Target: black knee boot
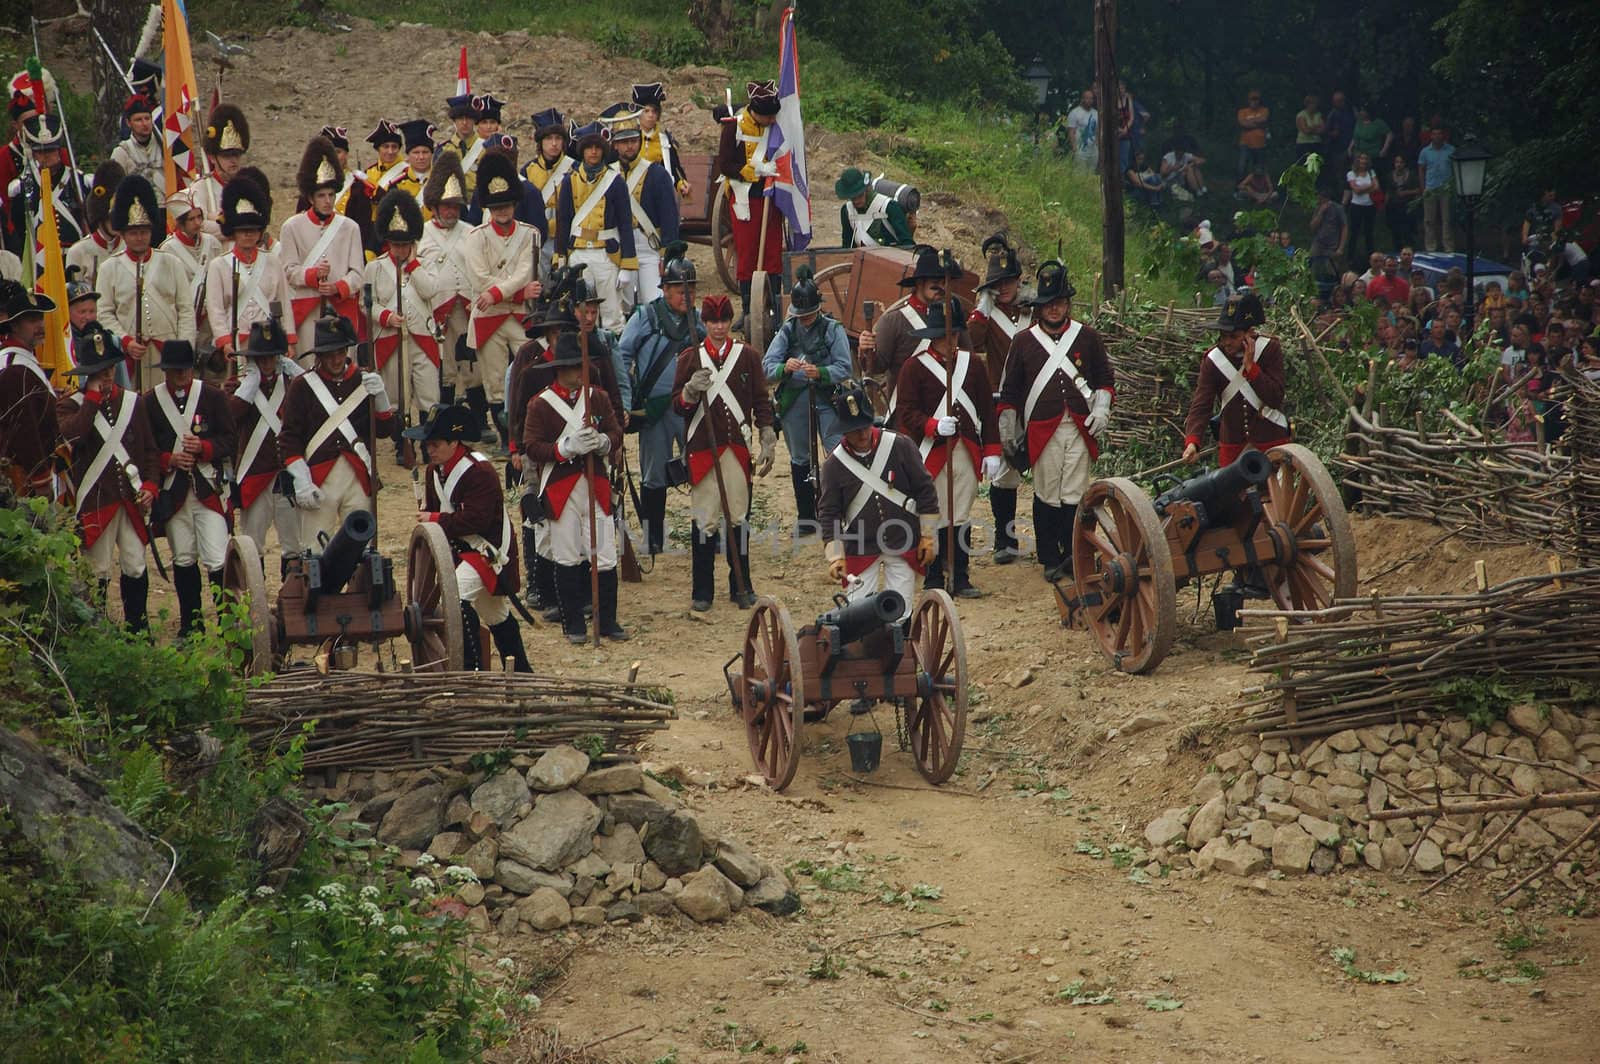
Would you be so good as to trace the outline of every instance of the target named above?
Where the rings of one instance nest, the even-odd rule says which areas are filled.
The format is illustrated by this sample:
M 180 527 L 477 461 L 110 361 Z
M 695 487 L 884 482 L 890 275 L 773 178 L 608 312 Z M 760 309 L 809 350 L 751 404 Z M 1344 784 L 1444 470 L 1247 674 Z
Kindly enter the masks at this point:
M 511 658 L 513 671 L 520 673 L 532 672 L 526 653 L 519 625 L 514 615 L 508 615 L 505 619 L 489 628 L 490 633 L 498 653 L 502 659 Z
M 739 293 L 741 309 L 741 318 L 735 329 L 742 333 L 748 334 L 751 296 L 752 292 L 752 282 L 748 280 L 739 282 Z
M 951 590 L 955 596 L 965 598 L 975 598 L 982 597 L 983 593 L 972 585 L 970 578 L 970 565 L 972 525 L 966 524 L 956 527 L 953 554 L 953 578 Z
M 1062 560 L 1061 569 L 1063 577 L 1070 578 L 1073 574 L 1074 569 L 1073 554 L 1073 541 L 1076 516 L 1078 508 L 1076 504 L 1063 504 L 1059 509 L 1059 538 Z
M 815 513 L 815 490 L 810 481 L 810 465 L 798 465 L 791 463 L 791 476 L 797 512 L 797 537 L 813 534 L 817 531 Z
M 586 592 L 586 566 L 580 565 L 555 565 L 555 575 L 563 633 L 572 644 L 581 644 L 587 641 L 587 628 L 584 621 L 583 609 Z
M 933 562 L 928 565 L 924 575 L 924 590 L 943 590 L 946 586 L 947 559 L 949 555 L 949 525 L 941 524 L 936 533 L 937 554 Z
M 599 601 L 596 606 L 597 620 L 601 634 L 614 641 L 627 641 L 629 636 L 617 621 L 618 572 L 615 567 L 600 572 L 599 579 Z
M 453 405 L 455 401 L 455 388 L 453 384 L 445 384 L 441 383 L 440 390 L 440 404 L 446 406 Z
M 666 487 L 647 487 L 642 488 L 639 506 L 639 517 L 644 529 L 648 553 L 653 556 L 663 553 L 666 533 L 665 514 L 668 491 Z
M 474 607 L 468 601 L 462 601 L 460 605 L 463 621 L 463 671 L 483 671 L 486 666 L 483 657 L 481 630 L 481 621 Z
M 749 564 L 749 525 L 741 524 L 728 533 L 726 547 L 726 554 L 729 565 L 729 596 L 731 601 L 742 609 L 752 608 L 756 600 Z
M 718 535 L 715 531 L 706 534 L 697 523 L 691 523 L 691 609 L 697 612 L 710 611 L 714 597 L 715 565 L 718 550 Z
M 558 567 L 552 559 L 535 554 L 535 582 L 544 603 L 541 615 L 546 621 L 557 621 L 561 619 L 560 599 L 557 584 Z
M 173 584 L 179 607 L 179 639 L 187 636 L 202 624 L 201 607 L 202 583 L 201 571 L 198 565 L 175 566 L 173 568 Z
M 1059 531 L 1060 509 L 1045 503 L 1034 497 L 1032 511 L 1037 558 L 1048 579 L 1050 575 L 1062 562 Z
M 1011 564 L 1019 555 L 1013 526 L 1016 516 L 1017 490 L 1013 488 L 1000 488 L 990 485 L 990 500 L 994 523 L 994 560 L 997 565 Z
M 120 593 L 123 607 L 125 627 L 131 632 L 138 633 L 145 631 L 147 627 L 147 608 L 149 581 L 147 572 L 136 577 L 131 577 L 125 574 L 120 577 Z
M 465 395 L 467 405 L 473 416 L 476 438 L 480 442 L 490 438 L 491 434 L 489 426 L 489 403 L 483 386 L 479 385 L 467 389 Z

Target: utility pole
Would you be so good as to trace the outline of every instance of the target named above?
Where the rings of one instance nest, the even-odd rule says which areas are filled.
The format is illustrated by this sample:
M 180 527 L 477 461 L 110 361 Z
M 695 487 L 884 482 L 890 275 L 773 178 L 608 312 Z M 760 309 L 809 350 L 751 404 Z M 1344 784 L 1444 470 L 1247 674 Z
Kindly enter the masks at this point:
M 1115 46 L 1117 24 L 1115 0 L 1094 0 L 1094 30 L 1097 92 L 1099 113 L 1101 190 L 1103 211 L 1102 262 L 1103 292 L 1108 299 L 1124 287 L 1124 217 L 1119 138 L 1118 81 Z

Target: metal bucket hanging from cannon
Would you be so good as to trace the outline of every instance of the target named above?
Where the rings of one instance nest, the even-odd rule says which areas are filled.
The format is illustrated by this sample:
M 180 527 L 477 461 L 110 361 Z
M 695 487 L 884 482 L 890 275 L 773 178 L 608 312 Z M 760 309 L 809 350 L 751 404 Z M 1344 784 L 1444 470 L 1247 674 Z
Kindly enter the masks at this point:
M 905 600 L 895 591 L 883 591 L 851 603 L 840 602 L 797 633 L 785 606 L 769 597 L 758 598 L 748 625 L 743 650 L 723 666 L 733 705 L 745 726 L 752 759 L 769 787 L 781 791 L 792 781 L 800 758 L 799 732 L 802 721 L 821 721 L 839 701 L 893 704 L 919 772 L 932 784 L 943 783 L 954 772 L 963 744 L 968 699 L 964 636 L 953 601 L 944 591 L 926 591 L 904 627 L 899 622 Z
M 360 644 L 377 645 L 400 636 L 409 642 L 411 663 L 417 671 L 462 670 L 464 621 L 455 576 L 455 559 L 447 539 L 437 524 L 417 524 L 411 532 L 407 551 L 405 596 L 395 583 L 393 563 L 376 550 L 376 524 L 371 513 L 360 509 L 348 515 L 339 531 L 318 551 L 307 550 L 285 557 L 283 581 L 275 601 L 267 593 L 262 560 L 253 540 L 240 534 L 230 538 L 224 565 L 223 586 L 245 604 L 252 636 L 243 667 L 248 675 L 271 672 L 294 645 L 327 646 L 330 663 L 339 668 L 353 665 Z
M 1228 467 L 1197 476 L 1158 496 L 1154 503 L 1140 487 L 1124 477 L 1095 480 L 1079 503 L 1072 539 L 1073 575 L 1054 585 L 1063 624 L 1084 623 L 1115 668 L 1132 674 L 1153 671 L 1168 653 L 1176 633 L 1176 588 L 1208 575 L 1233 572 L 1234 585 L 1214 596 L 1219 627 L 1232 628 L 1243 597 L 1262 597 L 1284 610 L 1318 610 L 1356 592 L 1355 544 L 1340 493 L 1320 460 L 1304 446 L 1286 443 L 1264 453 L 1248 448 Z

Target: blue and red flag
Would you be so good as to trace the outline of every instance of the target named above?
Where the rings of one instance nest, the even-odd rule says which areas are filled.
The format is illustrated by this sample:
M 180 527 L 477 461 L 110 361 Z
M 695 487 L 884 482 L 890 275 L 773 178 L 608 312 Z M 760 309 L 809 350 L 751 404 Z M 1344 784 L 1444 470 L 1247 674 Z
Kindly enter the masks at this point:
M 778 167 L 778 177 L 771 179 L 771 195 L 788 222 L 788 245 L 790 250 L 804 250 L 812 239 L 812 217 L 805 155 L 804 130 L 800 107 L 798 62 L 794 22 L 794 8 L 785 8 L 780 25 L 780 65 L 778 89 L 781 106 L 776 122 L 768 138 L 768 159 Z

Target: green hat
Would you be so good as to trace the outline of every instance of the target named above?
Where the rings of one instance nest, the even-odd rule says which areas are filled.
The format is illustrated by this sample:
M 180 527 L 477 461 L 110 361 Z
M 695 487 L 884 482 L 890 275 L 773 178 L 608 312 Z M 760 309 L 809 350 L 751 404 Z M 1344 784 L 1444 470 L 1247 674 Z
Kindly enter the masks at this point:
M 841 200 L 852 200 L 868 191 L 870 187 L 867 174 L 855 167 L 849 167 L 844 170 L 834 186 L 836 197 Z

